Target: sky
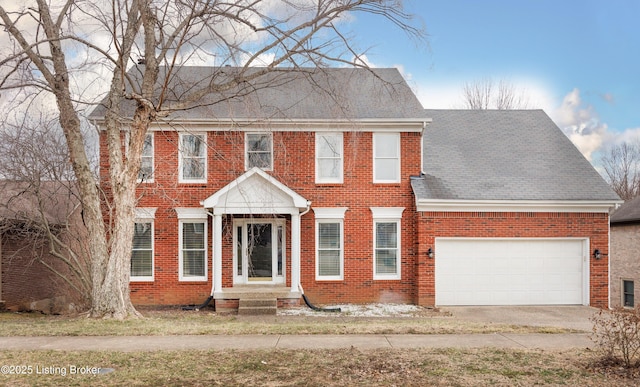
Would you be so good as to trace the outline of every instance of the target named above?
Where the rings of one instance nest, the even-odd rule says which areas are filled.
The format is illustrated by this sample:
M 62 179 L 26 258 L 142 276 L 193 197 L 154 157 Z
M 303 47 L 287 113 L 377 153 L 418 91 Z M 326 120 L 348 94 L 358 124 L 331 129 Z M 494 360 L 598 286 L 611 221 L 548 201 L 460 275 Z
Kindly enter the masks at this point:
M 375 67 L 399 67 L 425 108 L 462 108 L 462 91 L 464 83 L 490 79 L 495 83 L 504 80 L 513 84 L 514 88 L 527 94 L 529 108 L 542 108 L 567 135 L 589 160 L 597 164 L 603 149 L 614 144 L 640 138 L 640 30 L 636 21 L 640 13 L 640 1 L 636 0 L 416 0 L 405 2 L 407 10 L 416 16 L 415 23 L 424 26 L 428 35 L 425 43 L 412 42 L 403 31 L 370 15 L 357 15 L 352 26 L 359 48 L 366 48 L 366 61 Z

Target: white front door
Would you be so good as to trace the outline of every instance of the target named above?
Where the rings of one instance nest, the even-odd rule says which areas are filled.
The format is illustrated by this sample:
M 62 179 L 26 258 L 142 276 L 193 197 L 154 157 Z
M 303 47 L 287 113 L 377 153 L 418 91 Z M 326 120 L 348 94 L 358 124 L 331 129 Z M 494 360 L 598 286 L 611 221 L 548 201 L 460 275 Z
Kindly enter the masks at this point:
M 233 260 L 234 270 L 234 284 L 277 284 L 285 282 L 285 221 L 280 219 L 239 219 L 234 221 L 234 256 Z

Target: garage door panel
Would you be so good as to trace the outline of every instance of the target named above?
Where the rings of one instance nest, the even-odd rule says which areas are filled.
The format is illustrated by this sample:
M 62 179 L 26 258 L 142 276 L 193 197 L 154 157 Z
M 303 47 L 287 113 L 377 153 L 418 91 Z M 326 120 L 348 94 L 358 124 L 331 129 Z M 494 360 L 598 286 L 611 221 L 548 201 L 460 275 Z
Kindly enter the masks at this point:
M 584 241 L 577 239 L 436 239 L 436 305 L 523 305 L 546 304 L 582 304 L 584 281 L 583 257 Z

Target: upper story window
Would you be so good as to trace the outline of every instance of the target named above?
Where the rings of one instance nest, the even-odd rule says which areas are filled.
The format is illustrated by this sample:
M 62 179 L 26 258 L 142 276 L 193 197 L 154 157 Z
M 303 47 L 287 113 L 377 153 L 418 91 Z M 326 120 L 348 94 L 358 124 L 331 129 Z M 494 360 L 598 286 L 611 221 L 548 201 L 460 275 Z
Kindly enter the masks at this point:
M 145 137 L 141 159 L 141 164 L 140 169 L 138 175 L 138 182 L 153 182 L 154 156 L 154 137 L 153 133 L 147 133 Z
M 400 183 L 400 133 L 373 133 L 373 153 L 374 183 Z
M 316 183 L 343 183 L 343 133 L 316 133 Z
M 179 140 L 179 181 L 186 183 L 195 182 L 193 183 L 206 182 L 206 134 L 180 133 Z
M 247 133 L 245 139 L 245 147 L 246 151 L 245 160 L 245 166 L 247 170 L 256 167 L 266 170 L 273 170 L 273 137 L 271 133 Z

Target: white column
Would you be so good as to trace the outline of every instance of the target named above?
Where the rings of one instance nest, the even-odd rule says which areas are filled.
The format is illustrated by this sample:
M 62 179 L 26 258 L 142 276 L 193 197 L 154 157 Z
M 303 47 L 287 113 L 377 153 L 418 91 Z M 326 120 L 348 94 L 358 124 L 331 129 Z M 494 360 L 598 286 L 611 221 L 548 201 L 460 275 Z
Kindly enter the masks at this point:
M 222 215 L 216 214 L 214 215 L 213 232 L 213 291 L 212 296 L 217 292 L 222 292 Z
M 292 226 L 291 234 L 291 292 L 298 292 L 300 283 L 300 229 L 301 231 L 300 222 L 300 215 L 296 213 L 291 215 L 291 228 Z

